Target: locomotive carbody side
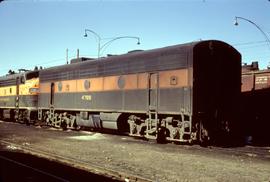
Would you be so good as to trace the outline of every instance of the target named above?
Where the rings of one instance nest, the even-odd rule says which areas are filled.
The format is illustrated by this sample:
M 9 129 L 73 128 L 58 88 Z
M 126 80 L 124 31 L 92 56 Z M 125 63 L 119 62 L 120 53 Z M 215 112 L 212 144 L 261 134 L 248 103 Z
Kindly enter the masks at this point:
M 50 104 L 50 99 L 51 85 L 53 82 L 55 86 L 54 95 L 54 105 L 55 109 L 116 112 L 125 112 L 146 113 L 148 109 L 148 99 L 149 73 L 156 73 L 160 72 L 159 77 L 159 88 L 162 95 L 167 94 L 173 102 L 162 99 L 159 103 L 158 111 L 165 113 L 172 113 L 179 114 L 182 102 L 176 102 L 174 98 L 178 96 L 177 94 L 171 94 L 163 93 L 163 89 L 170 90 L 175 88 L 179 90 L 178 88 L 188 87 L 187 78 L 187 60 L 186 51 L 177 47 L 173 47 L 166 50 L 157 50 L 146 53 L 142 52 L 136 53 L 132 53 L 121 56 L 115 56 L 94 61 L 87 61 L 82 63 L 63 66 L 41 71 L 40 76 L 41 81 L 40 90 L 40 108 L 48 108 Z M 180 79 L 174 83 L 170 83 L 170 78 L 174 80 L 174 75 Z M 155 88 L 153 75 L 151 82 L 151 89 Z M 189 105 L 185 107 L 191 107 Z
M 38 103 L 38 91 L 39 83 L 38 72 L 32 71 L 33 72 L 20 73 L 18 74 L 8 75 L 0 78 L 0 103 L 1 117 L 5 119 L 14 119 L 18 121 L 26 121 L 28 122 L 37 118 L 36 116 Z
M 160 140 L 165 139 L 173 141 L 189 141 L 196 140 L 203 134 L 199 128 L 204 124 L 204 134 L 209 138 L 205 131 L 213 128 L 217 117 L 227 117 L 226 122 L 232 118 L 231 110 L 224 107 L 232 107 L 234 100 L 240 93 L 240 54 L 229 45 L 219 41 L 204 41 L 173 46 L 147 51 L 135 52 L 118 56 L 114 56 L 46 69 L 40 71 L 39 119 L 44 119 L 48 124 L 65 126 L 82 126 L 129 131 L 131 136 L 141 136 Z M 222 69 L 230 70 L 231 75 Z
M 190 111 L 190 94 L 190 88 L 188 84 L 188 68 L 187 70 L 189 45 L 183 46 L 173 46 L 166 48 L 150 51 L 130 53 L 122 56 L 114 56 L 94 61 L 88 61 L 40 71 L 40 78 L 41 82 L 40 87 L 39 106 L 40 110 L 45 110 L 51 108 L 46 117 L 56 112 L 57 117 L 52 121 L 48 121 L 55 125 L 61 124 L 60 117 L 61 113 L 69 113 L 74 111 L 78 112 L 69 117 L 72 125 L 76 119 L 76 125 L 98 127 L 110 129 L 128 129 L 127 120 L 131 115 L 138 114 L 144 118 L 148 115 L 150 110 L 161 115 L 179 115 L 184 111 Z M 94 119 L 96 115 L 102 119 L 102 123 L 98 121 L 94 123 Z

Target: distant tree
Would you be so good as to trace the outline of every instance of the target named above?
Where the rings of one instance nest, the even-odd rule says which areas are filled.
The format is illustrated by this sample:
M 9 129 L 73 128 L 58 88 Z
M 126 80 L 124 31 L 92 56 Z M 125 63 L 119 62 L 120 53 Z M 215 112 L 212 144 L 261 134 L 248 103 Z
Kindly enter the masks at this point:
M 41 65 L 39 69 L 42 70 L 43 68 Z
M 37 71 L 38 70 L 38 66 L 35 66 L 34 71 Z
M 10 71 L 9 69 L 8 74 L 12 75 L 10 74 L 15 74 L 15 71 L 11 70 Z

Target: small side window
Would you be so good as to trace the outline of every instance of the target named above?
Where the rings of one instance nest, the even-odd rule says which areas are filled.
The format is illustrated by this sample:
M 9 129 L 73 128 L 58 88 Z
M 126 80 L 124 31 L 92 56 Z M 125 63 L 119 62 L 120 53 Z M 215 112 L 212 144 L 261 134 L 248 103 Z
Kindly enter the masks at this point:
M 37 94 L 39 91 L 39 89 L 37 88 L 30 88 L 29 91 L 30 94 Z
M 20 81 L 23 85 L 25 82 L 25 77 L 23 75 L 20 79 Z
M 65 87 L 65 91 L 69 91 L 70 89 L 70 87 L 68 83 Z
M 178 77 L 176 76 L 171 76 L 170 79 L 170 85 L 177 85 L 178 81 Z
M 89 80 L 85 80 L 84 82 L 84 86 L 85 90 L 89 90 L 90 88 L 90 81 Z
M 122 89 L 125 87 L 125 77 L 121 75 L 118 79 L 118 86 L 121 90 Z
M 61 92 L 62 90 L 62 86 L 63 88 L 62 83 L 63 82 L 59 82 L 58 85 L 58 91 Z
M 10 88 L 10 94 L 12 94 L 12 88 Z

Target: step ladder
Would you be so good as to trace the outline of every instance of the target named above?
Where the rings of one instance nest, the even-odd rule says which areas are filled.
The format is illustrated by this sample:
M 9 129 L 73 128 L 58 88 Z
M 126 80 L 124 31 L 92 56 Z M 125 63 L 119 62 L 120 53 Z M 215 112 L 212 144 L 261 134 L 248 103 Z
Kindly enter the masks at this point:
M 156 110 L 149 110 L 148 115 L 147 125 L 145 126 L 147 126 L 146 131 L 146 137 L 152 139 L 156 139 L 157 137 L 158 122 L 159 122 L 158 118 L 158 114 Z M 152 134 L 155 133 L 154 135 Z

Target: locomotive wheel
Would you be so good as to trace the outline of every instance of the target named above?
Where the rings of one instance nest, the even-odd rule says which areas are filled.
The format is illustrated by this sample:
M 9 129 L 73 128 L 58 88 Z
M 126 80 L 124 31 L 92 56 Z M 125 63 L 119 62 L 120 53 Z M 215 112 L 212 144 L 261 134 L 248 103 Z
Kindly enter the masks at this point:
M 67 124 L 64 120 L 63 123 L 62 121 L 60 126 L 63 130 L 67 130 Z
M 200 145 L 203 146 L 207 146 L 209 142 L 209 133 L 205 126 L 204 125 L 202 121 L 200 123 L 200 134 L 199 132 L 200 136 L 199 134 L 200 138 Z
M 76 120 L 75 120 L 72 126 L 74 129 L 74 130 L 79 131 L 81 128 L 81 126 L 77 125 L 77 124 Z
M 24 123 L 28 126 L 30 126 L 30 121 L 26 118 L 24 118 Z
M 156 138 L 157 142 L 158 143 L 166 143 L 167 129 L 164 127 L 160 127 L 159 129 L 158 127 L 157 134 L 157 140 Z

